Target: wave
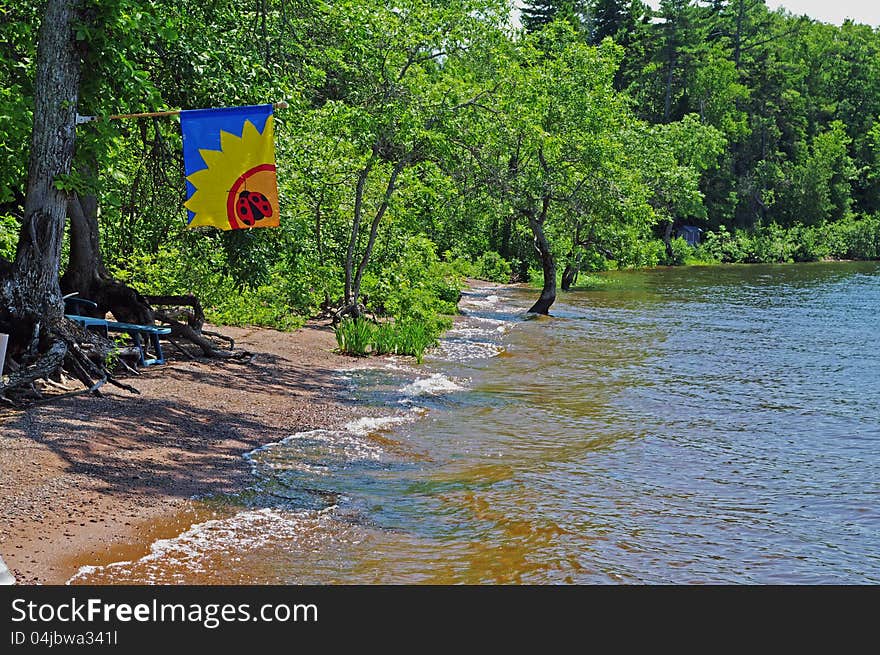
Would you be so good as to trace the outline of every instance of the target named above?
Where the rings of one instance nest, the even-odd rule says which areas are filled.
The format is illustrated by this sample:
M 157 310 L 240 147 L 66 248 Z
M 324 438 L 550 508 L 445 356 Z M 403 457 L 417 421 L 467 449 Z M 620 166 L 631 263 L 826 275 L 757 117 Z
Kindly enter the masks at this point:
M 463 390 L 467 388 L 451 378 L 439 373 L 436 373 L 427 378 L 418 379 L 411 383 L 404 386 L 400 390 L 403 395 L 409 398 L 421 396 L 436 396 Z
M 321 510 L 303 511 L 282 511 L 270 508 L 242 511 L 226 518 L 214 519 L 195 524 L 176 537 L 158 540 L 150 545 L 150 552 L 139 559 L 120 561 L 101 566 L 86 565 L 81 567 L 65 584 L 70 585 L 76 583 L 136 582 L 143 584 L 163 584 L 186 583 L 201 574 L 211 576 L 218 565 L 217 559 L 224 560 L 232 553 L 249 552 L 281 541 L 298 543 L 304 547 L 309 547 L 308 540 L 322 537 L 321 525 L 331 520 L 336 505 Z

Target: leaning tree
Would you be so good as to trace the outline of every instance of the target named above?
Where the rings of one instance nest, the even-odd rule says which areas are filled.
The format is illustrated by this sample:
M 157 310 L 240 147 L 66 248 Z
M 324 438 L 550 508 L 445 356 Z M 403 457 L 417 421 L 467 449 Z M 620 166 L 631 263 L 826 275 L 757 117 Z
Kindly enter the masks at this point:
M 481 73 L 502 81 L 503 86 L 492 112 L 470 137 L 475 166 L 482 171 L 486 184 L 512 214 L 529 225 L 543 277 L 541 294 L 528 312 L 547 315 L 557 295 L 557 258 L 553 246 L 554 235 L 565 227 L 565 219 L 578 216 L 596 204 L 595 181 L 605 176 L 608 162 L 619 162 L 623 156 L 620 136 L 632 118 L 624 100 L 614 89 L 613 80 L 622 54 L 618 46 L 608 43 L 597 48 L 586 45 L 566 22 L 554 22 L 539 32 L 527 35 L 505 52 L 499 52 Z M 618 221 L 613 214 L 608 220 Z

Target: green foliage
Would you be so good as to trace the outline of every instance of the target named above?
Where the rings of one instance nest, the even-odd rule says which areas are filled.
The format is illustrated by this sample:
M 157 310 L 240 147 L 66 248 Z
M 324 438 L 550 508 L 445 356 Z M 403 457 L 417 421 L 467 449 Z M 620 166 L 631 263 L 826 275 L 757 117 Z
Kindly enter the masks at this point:
M 193 251 L 182 251 L 178 249 L 161 249 L 153 255 L 136 256 L 127 261 L 124 268 L 111 266 L 111 274 L 145 294 L 165 295 L 195 294 L 199 298 L 204 308 L 206 319 L 213 323 L 233 325 L 253 325 L 285 330 L 294 329 L 302 325 L 311 308 L 297 305 L 297 298 L 289 293 L 290 281 L 280 276 L 272 278 L 272 284 L 243 287 L 238 280 L 224 272 L 224 254 L 222 250 L 209 250 L 210 243 L 195 241 L 193 245 L 201 247 Z
M 576 288 L 580 290 L 596 291 L 608 288 L 614 285 L 614 281 L 608 278 L 593 274 L 582 274 L 577 277 Z
M 678 237 L 680 238 L 673 238 L 670 243 L 672 251 L 672 258 L 671 265 L 680 265 L 685 264 L 688 258 L 692 256 L 694 250 L 692 246 L 689 245 L 685 239 Z
M 880 259 L 880 215 L 860 217 L 850 217 L 843 220 L 811 226 L 798 226 L 786 229 L 776 224 L 762 226 L 752 231 L 737 230 L 732 233 L 721 227 L 716 231 L 706 233 L 694 256 L 699 260 L 738 263 L 780 263 L 802 261 L 817 261 L 827 259 Z
M 0 216 L 0 258 L 10 260 L 14 259 L 15 255 L 18 237 L 19 225 L 18 221 L 12 216 Z
M 387 354 L 407 355 L 415 357 L 418 364 L 422 363 L 425 350 L 438 344 L 438 326 L 419 321 L 411 320 L 412 321 L 390 322 L 381 323 L 376 327 L 372 343 L 373 352 L 378 355 Z
M 880 259 L 880 213 L 871 216 L 855 217 L 833 223 L 828 228 L 826 241 L 829 256 L 842 259 Z
M 494 251 L 489 251 L 481 255 L 474 265 L 475 277 L 486 280 L 497 282 L 506 283 L 510 282 L 512 274 L 512 269 L 510 263 L 504 259 L 501 255 Z
M 760 0 L 697 3 L 679 0 L 648 4 L 624 0 L 526 2 L 525 33 L 510 30 L 510 4 L 501 0 L 284 2 L 90 0 L 76 31 L 85 59 L 78 111 L 87 115 L 260 103 L 287 98 L 292 110 L 277 113 L 276 142 L 282 228 L 224 233 L 184 230 L 180 133 L 174 120 L 93 122 L 78 128 L 75 170 L 53 182 L 58 189 L 98 194 L 103 257 L 112 271 L 144 293 L 198 294 L 211 321 L 289 328 L 343 300 L 349 247 L 353 276 L 364 270 L 358 297 L 380 321 L 364 351 L 420 353 L 449 321 L 466 275 L 498 281 L 527 280 L 537 268 L 532 227 L 546 197 L 549 209 L 539 220 L 557 262 L 584 271 L 659 265 L 668 259 L 661 238 L 667 225 L 687 220 L 707 230 L 697 251 L 675 239 L 672 264 L 877 258 L 880 208 L 880 31 L 852 23 L 834 27 L 771 10 Z M 40 3 L 24 0 L 0 8 L 0 257 L 13 258 L 23 213 Z
M 395 353 L 414 356 L 418 364 L 422 363 L 423 355 L 428 348 L 437 344 L 437 326 L 422 322 L 413 321 L 401 323 L 397 327 L 397 336 L 395 342 Z
M 457 304 L 463 282 L 454 265 L 439 260 L 433 243 L 424 237 L 414 236 L 393 245 L 388 244 L 378 256 L 372 271 L 365 275 L 363 289 L 368 300 L 367 307 L 375 313 L 401 320 L 415 319 L 419 321 L 438 323 L 440 315 L 457 313 Z
M 250 325 L 273 328 L 284 331 L 293 330 L 302 326 L 305 321 L 304 317 L 293 314 L 293 308 L 283 301 L 283 293 L 275 287 L 266 285 L 251 289 L 244 289 L 240 292 L 228 295 L 215 305 L 205 308 L 206 319 L 215 324 L 241 326 Z
M 838 120 L 831 124 L 829 129 L 818 134 L 813 138 L 809 148 L 802 148 L 802 155 L 783 167 L 776 200 L 773 208 L 781 221 L 789 225 L 814 225 L 825 221 L 841 219 L 848 215 L 852 202 L 850 184 L 857 173 L 847 148 L 851 142 L 845 131 L 845 126 Z
M 619 268 L 642 268 L 656 266 L 665 261 L 666 255 L 665 246 L 662 240 L 658 239 L 651 239 L 649 240 L 641 240 L 632 242 L 626 250 L 622 252 L 617 262 Z

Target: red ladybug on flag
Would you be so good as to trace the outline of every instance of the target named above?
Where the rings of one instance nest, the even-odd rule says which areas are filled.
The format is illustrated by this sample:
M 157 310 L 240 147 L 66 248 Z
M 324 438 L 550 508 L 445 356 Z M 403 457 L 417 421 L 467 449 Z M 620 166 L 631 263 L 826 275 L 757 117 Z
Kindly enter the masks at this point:
M 236 214 L 240 221 L 248 226 L 252 226 L 258 221 L 272 215 L 272 206 L 266 196 L 259 192 L 247 191 L 242 191 L 239 195 L 236 205 Z

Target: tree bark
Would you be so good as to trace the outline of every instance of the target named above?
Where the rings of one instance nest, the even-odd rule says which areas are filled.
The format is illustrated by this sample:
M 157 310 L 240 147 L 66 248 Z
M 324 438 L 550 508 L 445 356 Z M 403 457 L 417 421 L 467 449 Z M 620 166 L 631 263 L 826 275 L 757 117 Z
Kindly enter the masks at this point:
M 674 221 L 670 220 L 665 226 L 663 239 L 667 258 L 667 263 L 670 265 L 674 264 L 674 252 L 671 243 L 674 224 Z
M 378 145 L 374 145 L 371 157 L 359 173 L 356 188 L 353 221 L 346 257 L 345 268 L 344 310 L 357 305 L 357 298 L 353 293 L 354 263 L 355 250 L 357 245 L 363 212 L 363 202 L 366 184 L 371 170 L 375 162 L 378 149 Z
M 540 296 L 528 312 L 547 315 L 556 298 L 556 266 L 549 242 L 546 237 L 543 227 L 548 211 L 550 203 L 550 195 L 544 195 L 541 211 L 537 213 L 532 209 L 526 211 L 530 226 L 534 236 L 534 243 L 542 264 L 543 276 L 543 288 Z
M 393 169 L 386 187 L 382 202 L 373 217 L 371 228 L 367 244 L 355 275 L 352 291 L 355 299 L 360 295 L 360 288 L 363 277 L 374 247 L 379 225 L 390 204 L 391 198 L 396 188 L 397 180 L 400 174 L 407 164 L 407 159 L 405 158 L 397 162 Z

